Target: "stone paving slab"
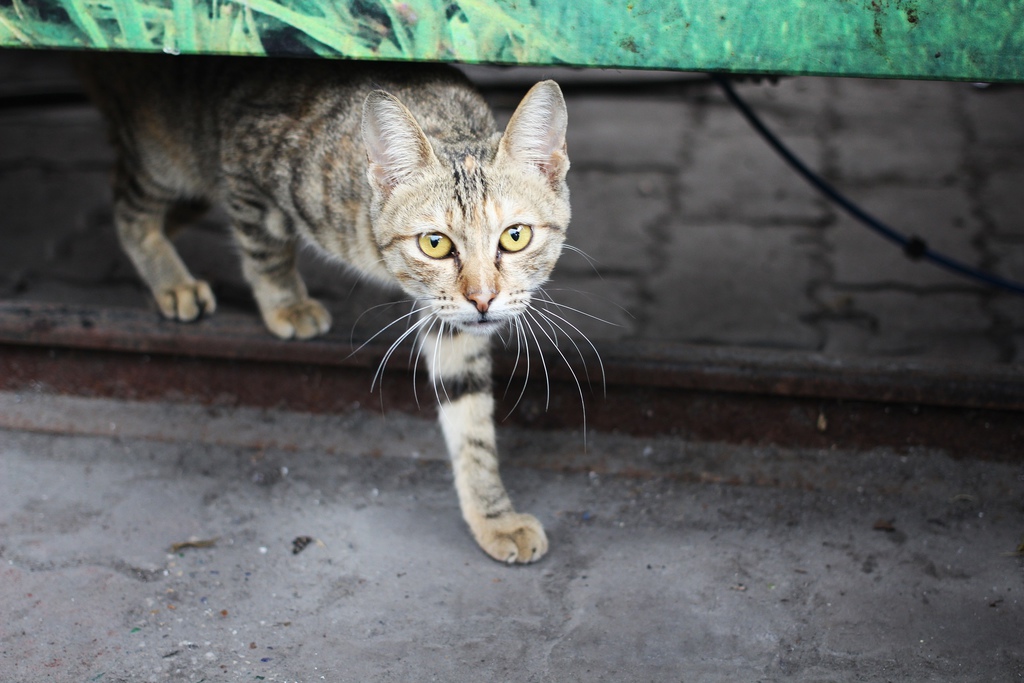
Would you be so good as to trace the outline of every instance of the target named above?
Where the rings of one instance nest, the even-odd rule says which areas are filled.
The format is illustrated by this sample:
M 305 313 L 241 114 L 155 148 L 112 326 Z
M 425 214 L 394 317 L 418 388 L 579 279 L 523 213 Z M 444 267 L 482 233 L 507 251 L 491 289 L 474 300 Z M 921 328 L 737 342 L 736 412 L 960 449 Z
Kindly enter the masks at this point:
M 837 296 L 834 290 L 828 290 L 844 309 L 836 317 L 822 321 L 828 333 L 826 352 L 837 356 L 865 352 L 879 356 L 918 357 L 926 354 L 934 358 L 965 359 L 980 363 L 998 363 L 1006 350 L 990 337 L 991 316 L 986 313 L 976 294 L 951 292 L 923 295 L 910 291 L 863 291 Z
M 653 338 L 666 340 L 677 339 L 693 343 L 812 349 L 818 347 L 818 332 L 802 319 L 816 309 L 808 294 L 807 284 L 819 269 L 812 254 L 814 245 L 808 241 L 813 229 L 798 227 L 752 226 L 743 224 L 691 223 L 671 226 L 667 255 L 671 267 L 650 278 L 650 292 L 663 303 L 663 310 L 647 324 L 647 334 Z M 723 296 L 734 303 L 722 306 Z M 708 287 L 709 281 L 717 285 L 713 288 Z
M 974 267 L 983 267 L 984 255 L 973 247 L 982 227 L 973 212 L 966 189 L 961 186 L 947 187 L 925 187 L 902 185 L 880 185 L 858 191 L 859 203 L 874 216 L 884 216 L 886 221 L 926 240 L 932 248 L 948 254 L 971 254 L 973 260 L 967 263 Z M 864 229 L 851 217 L 845 214 L 838 217 L 835 227 L 827 233 L 833 267 L 832 276 L 837 285 L 850 287 L 921 288 L 966 288 L 963 279 L 952 273 L 921 261 L 915 263 L 907 259 L 900 248 L 890 246 L 875 233 Z M 923 214 L 920 207 L 929 207 L 929 211 Z M 939 224 L 927 223 L 938 219 Z
M 681 198 L 683 220 L 743 221 L 747 223 L 800 224 L 819 224 L 827 217 L 827 208 L 806 182 L 788 169 L 785 163 L 771 148 L 752 137 L 753 132 L 739 113 L 726 102 L 715 97 L 707 106 L 699 127 L 690 130 L 687 162 L 681 171 Z M 811 126 L 809 112 L 787 112 L 787 117 L 767 109 L 773 123 L 781 122 L 780 131 L 797 125 L 794 120 L 802 120 L 803 126 L 786 134 L 787 144 L 812 167 L 821 168 L 825 148 Z
M 947 358 L 966 353 L 975 362 L 1020 362 L 1019 339 L 1024 333 L 1024 298 L 987 289 L 903 257 L 897 248 L 865 230 L 807 188 L 746 125 L 713 86 L 689 80 L 643 93 L 596 92 L 594 83 L 623 83 L 623 71 L 573 90 L 573 72 L 562 71 L 570 114 L 569 142 L 574 213 L 569 242 L 594 260 L 567 252 L 550 288 L 590 291 L 597 296 L 571 296 L 573 305 L 601 318 L 614 317 L 618 327 L 598 325 L 582 314 L 570 320 L 595 341 L 656 338 L 685 343 L 796 348 L 829 353 Z M 983 89 L 965 84 L 803 78 L 738 85 L 739 90 L 793 148 L 867 210 L 965 261 L 1020 280 L 1024 246 L 1024 196 L 1017 189 L 1024 175 L 1024 126 L 1019 115 L 1024 89 L 1007 85 Z M 6 297 L 46 300 L 65 295 L 151 307 L 141 286 L 129 297 L 134 276 L 120 254 L 103 255 L 113 244 L 106 173 L 111 157 L 99 117 L 87 106 L 0 109 L 0 197 L 5 207 L 5 249 L 0 252 L 0 289 Z M 211 278 L 218 296 L 230 307 L 253 311 L 253 304 L 213 215 L 199 233 L 182 237 L 182 250 L 197 272 Z M 305 265 L 313 290 L 341 314 L 339 324 L 351 326 L 361 311 L 395 297 L 394 293 L 372 291 L 312 258 Z M 73 84 L 59 55 L 0 52 L 1 92 Z M 518 96 L 508 90 L 511 77 L 525 85 L 544 71 L 516 70 L 514 75 L 496 70 L 503 87 L 492 94 L 499 120 L 507 119 Z M 938 326 L 932 319 L 952 295 L 957 302 Z

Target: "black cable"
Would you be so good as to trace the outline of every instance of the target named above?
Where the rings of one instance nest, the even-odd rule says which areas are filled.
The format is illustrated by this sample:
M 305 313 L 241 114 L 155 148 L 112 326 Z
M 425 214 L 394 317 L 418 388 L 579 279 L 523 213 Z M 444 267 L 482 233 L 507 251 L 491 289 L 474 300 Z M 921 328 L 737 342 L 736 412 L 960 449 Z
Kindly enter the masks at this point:
M 907 257 L 913 260 L 923 259 L 965 277 L 1024 296 L 1024 284 L 1003 278 L 999 276 L 970 266 L 933 249 L 922 239 L 916 236 L 906 236 L 869 214 L 842 194 L 809 168 L 786 147 L 765 125 L 752 109 L 739 97 L 726 77 L 712 73 L 712 78 L 716 81 L 732 104 L 737 108 L 750 124 L 795 170 L 822 193 L 867 227 L 901 247 Z

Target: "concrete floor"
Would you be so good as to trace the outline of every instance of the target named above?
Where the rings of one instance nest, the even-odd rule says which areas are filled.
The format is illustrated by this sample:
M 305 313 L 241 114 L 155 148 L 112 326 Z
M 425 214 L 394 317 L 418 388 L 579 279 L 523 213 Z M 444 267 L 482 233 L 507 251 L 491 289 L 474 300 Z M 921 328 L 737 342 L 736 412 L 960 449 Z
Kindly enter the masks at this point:
M 950 459 L 941 453 L 792 451 L 591 434 L 584 454 L 581 434 L 502 430 L 507 484 L 518 507 L 536 513 L 549 529 L 552 552 L 537 565 L 510 568 L 491 561 L 477 549 L 461 521 L 435 424 L 426 417 L 356 411 L 338 417 L 0 393 L 0 561 L 0 681 L 146 681 L 1009 681 L 1024 678 L 1024 563 L 1018 552 L 1024 526 L 1021 465 Z M 559 463 L 576 453 L 578 467 L 560 472 L 516 467 L 517 454 L 547 449 Z M 646 463 L 647 475 L 618 474 L 614 463 Z M 212 547 L 170 550 L 175 542 L 216 539 Z M 296 555 L 292 543 L 301 535 L 316 539 Z M 601 475 L 586 464 L 604 462 Z

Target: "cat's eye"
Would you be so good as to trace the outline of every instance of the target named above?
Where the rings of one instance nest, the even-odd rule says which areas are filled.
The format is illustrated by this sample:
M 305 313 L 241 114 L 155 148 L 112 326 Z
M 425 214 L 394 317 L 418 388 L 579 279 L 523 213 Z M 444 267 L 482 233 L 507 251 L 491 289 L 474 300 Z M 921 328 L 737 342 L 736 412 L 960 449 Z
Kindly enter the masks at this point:
M 525 248 L 530 242 L 532 235 L 532 230 L 530 226 L 522 224 L 517 224 L 505 229 L 499 238 L 499 243 L 502 249 L 508 252 L 518 252 Z
M 432 258 L 439 259 L 444 258 L 451 254 L 453 247 L 452 241 L 446 236 L 436 233 L 422 235 L 419 239 L 419 245 L 424 254 Z

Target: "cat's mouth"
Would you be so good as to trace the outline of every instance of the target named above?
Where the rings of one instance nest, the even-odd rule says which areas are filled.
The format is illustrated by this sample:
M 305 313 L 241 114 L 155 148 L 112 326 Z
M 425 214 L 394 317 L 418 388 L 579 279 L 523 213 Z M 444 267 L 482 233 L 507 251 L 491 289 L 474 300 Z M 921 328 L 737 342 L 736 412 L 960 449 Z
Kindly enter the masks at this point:
M 506 325 L 506 321 L 502 319 L 501 320 L 485 316 L 481 316 L 475 319 L 461 321 L 459 325 L 462 329 L 473 334 L 484 336 L 488 336 Z
M 489 336 L 509 327 L 521 312 L 521 307 L 502 305 L 493 307 L 482 313 L 475 310 L 470 311 L 465 307 L 457 311 L 448 311 L 440 316 L 448 326 L 454 329 L 478 336 Z

